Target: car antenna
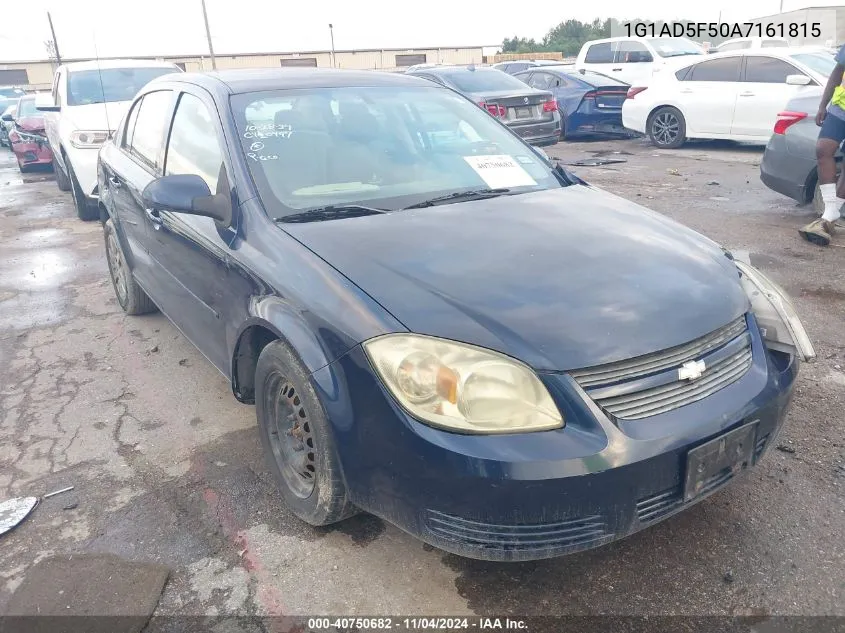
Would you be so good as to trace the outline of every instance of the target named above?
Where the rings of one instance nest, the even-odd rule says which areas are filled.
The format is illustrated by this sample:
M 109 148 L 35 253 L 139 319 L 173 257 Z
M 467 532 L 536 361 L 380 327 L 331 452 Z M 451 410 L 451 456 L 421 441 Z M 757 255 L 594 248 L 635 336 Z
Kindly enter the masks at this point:
M 96 60 L 98 76 L 105 116 L 107 131 L 107 138 L 111 138 L 112 132 L 109 120 L 103 81 L 101 72 L 100 63 L 96 39 L 96 33 L 95 29 L 92 33 L 93 43 L 95 51 L 95 60 Z

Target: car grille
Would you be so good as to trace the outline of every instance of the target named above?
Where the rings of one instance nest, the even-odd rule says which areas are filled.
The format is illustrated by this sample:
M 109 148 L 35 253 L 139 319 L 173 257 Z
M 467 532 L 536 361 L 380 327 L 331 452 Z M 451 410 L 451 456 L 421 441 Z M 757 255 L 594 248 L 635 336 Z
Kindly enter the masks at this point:
M 579 549 L 609 538 L 613 535 L 608 529 L 606 522 L 601 516 L 596 515 L 550 523 L 514 525 L 503 525 L 489 524 L 465 519 L 428 509 L 426 519 L 427 529 L 432 534 L 446 541 L 477 547 L 522 551 L 551 549 L 558 550 Z
M 744 315 L 723 327 L 694 341 L 659 352 L 569 373 L 592 399 L 608 413 L 620 419 L 633 420 L 665 413 L 700 400 L 735 382 L 747 372 L 752 363 L 751 339 Z M 678 371 L 686 362 L 706 360 L 706 368 L 700 377 L 693 380 L 680 380 Z

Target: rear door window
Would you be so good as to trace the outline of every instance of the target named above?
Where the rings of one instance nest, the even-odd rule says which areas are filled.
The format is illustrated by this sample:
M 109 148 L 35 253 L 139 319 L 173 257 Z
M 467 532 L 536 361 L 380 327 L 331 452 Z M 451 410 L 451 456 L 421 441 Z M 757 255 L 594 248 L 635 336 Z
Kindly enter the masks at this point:
M 534 72 L 528 82 L 529 87 L 530 86 L 541 90 L 545 90 L 549 88 L 552 77 L 548 73 L 540 72 Z
M 611 42 L 592 44 L 588 49 L 585 58 L 585 63 L 613 63 L 614 56 Z
M 686 81 L 738 82 L 740 78 L 741 56 L 735 56 L 705 61 L 693 66 L 685 78 Z
M 651 54 L 642 42 L 630 40 L 624 40 L 617 43 L 614 59 L 615 63 L 633 63 L 652 62 L 653 58 Z
M 155 173 L 160 172 L 163 155 L 163 147 L 165 134 L 170 122 L 172 107 L 173 93 L 169 90 L 162 90 L 146 94 L 136 107 L 137 113 L 129 148 L 130 154 L 139 162 Z
M 780 59 L 772 57 L 756 56 L 748 56 L 746 62 L 745 81 L 759 83 L 785 83 L 787 76 L 797 74 L 804 74 L 786 62 Z

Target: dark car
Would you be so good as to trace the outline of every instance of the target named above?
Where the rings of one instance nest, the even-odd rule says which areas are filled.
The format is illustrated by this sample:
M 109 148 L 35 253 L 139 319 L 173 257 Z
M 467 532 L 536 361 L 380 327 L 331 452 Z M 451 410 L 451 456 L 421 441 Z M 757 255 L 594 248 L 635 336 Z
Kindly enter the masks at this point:
M 813 203 L 820 216 L 824 207 L 818 188 L 816 146 L 820 129 L 815 123 L 815 115 L 818 111 L 821 98 L 821 88 L 816 89 L 806 88 L 786 104 L 784 110 L 778 114 L 773 133 L 766 147 L 760 166 L 761 181 L 769 188 L 793 199 L 802 204 Z M 841 149 L 836 153 L 837 169 L 841 164 L 843 155 Z
M 537 146 L 550 145 L 559 141 L 561 121 L 553 95 L 548 91 L 540 91 L 527 86 L 519 80 L 499 70 L 489 67 L 467 66 L 440 66 L 432 68 L 411 71 L 406 74 L 424 78 L 453 89 L 465 95 L 504 123 L 526 141 Z
M 12 128 L 14 124 L 14 116 L 17 106 L 16 102 L 5 107 L 0 118 L 0 146 L 10 147 L 9 132 Z
M 13 126 L 8 133 L 8 137 L 12 151 L 15 155 L 20 171 L 25 172 L 40 166 L 48 166 L 52 164 L 53 158 L 45 132 L 45 126 L 43 114 L 36 109 L 36 95 L 28 95 L 19 100 L 15 113 L 12 117 Z
M 408 75 L 323 69 L 285 69 L 173 75 L 155 80 L 140 92 L 121 126 L 101 150 L 98 172 L 108 265 L 118 301 L 129 315 L 161 309 L 231 383 L 236 399 L 256 405 L 259 436 L 289 510 L 313 526 L 337 522 L 360 510 L 373 513 L 436 546 L 465 556 L 501 560 L 537 559 L 594 547 L 639 530 L 699 501 L 758 461 L 780 433 L 801 358 L 813 357 L 812 347 L 787 297 L 765 277 L 709 240 L 659 214 L 585 184 L 526 144 L 458 93 Z
M 558 60 L 514 60 L 496 63 L 492 67 L 512 75 L 531 68 L 550 65 L 560 65 L 563 63 Z
M 573 67 L 545 66 L 518 73 L 516 77 L 532 87 L 551 92 L 557 101 L 562 120 L 561 137 L 575 137 L 580 135 L 602 133 L 629 136 L 622 123 L 622 106 L 626 98 L 629 84 L 620 81 L 592 71 L 576 71 Z

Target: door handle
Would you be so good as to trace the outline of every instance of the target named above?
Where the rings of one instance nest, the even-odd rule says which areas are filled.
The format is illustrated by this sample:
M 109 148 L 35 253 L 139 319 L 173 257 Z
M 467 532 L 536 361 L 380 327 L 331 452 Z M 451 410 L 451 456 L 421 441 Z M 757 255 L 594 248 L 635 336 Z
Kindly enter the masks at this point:
M 121 181 L 115 176 L 111 176 L 107 179 L 112 187 L 116 188 L 120 188 L 122 185 Z
M 158 211 L 153 209 L 146 208 L 145 211 L 148 217 L 156 230 L 159 230 L 162 225 L 162 219 Z
M 746 97 L 751 96 L 755 96 L 755 93 L 748 91 L 738 94 L 740 95 L 738 96 Z

